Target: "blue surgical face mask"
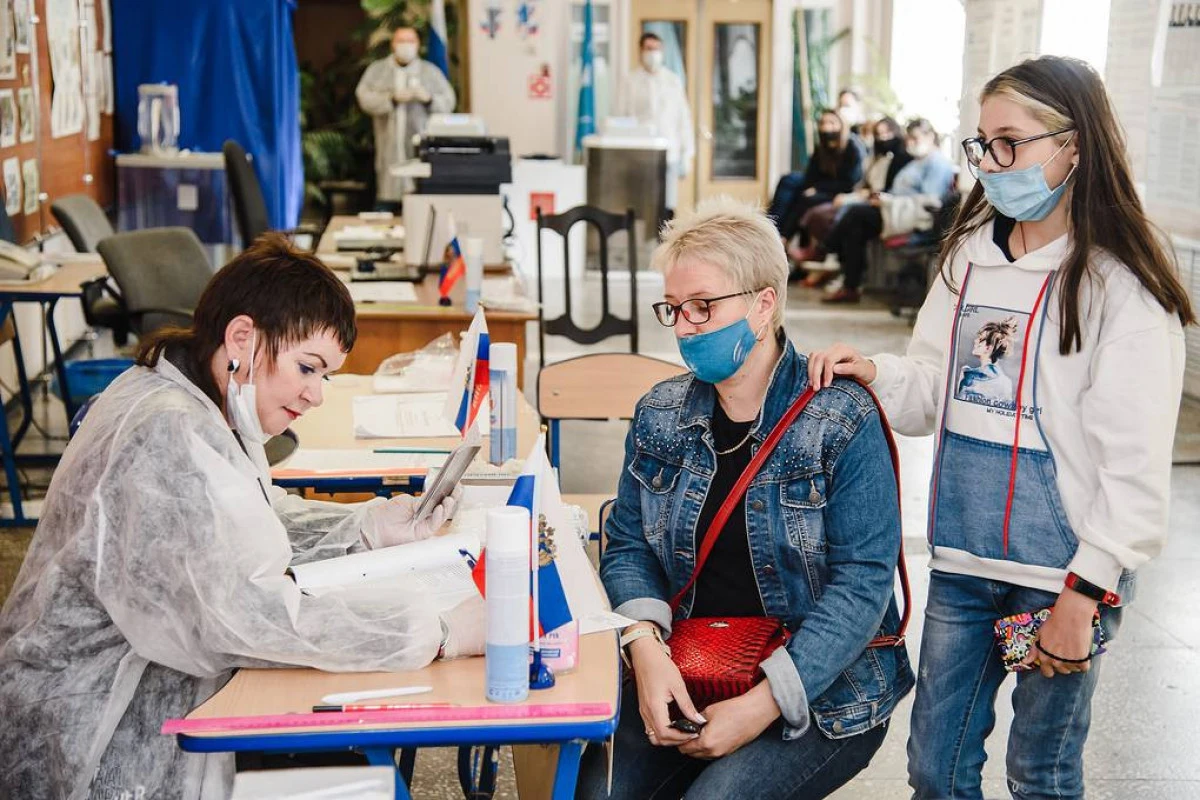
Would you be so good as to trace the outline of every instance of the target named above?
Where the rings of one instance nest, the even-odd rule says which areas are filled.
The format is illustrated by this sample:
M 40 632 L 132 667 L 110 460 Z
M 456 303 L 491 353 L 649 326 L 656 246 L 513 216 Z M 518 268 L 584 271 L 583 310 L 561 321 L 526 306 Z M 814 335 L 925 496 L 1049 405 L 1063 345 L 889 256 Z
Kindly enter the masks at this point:
M 682 337 L 677 340 L 681 355 L 688 368 L 702 381 L 713 384 L 720 383 L 734 375 L 745 362 L 757 339 L 748 319 L 749 311 L 746 316 L 731 324 L 714 331 Z
M 1065 192 L 1066 186 L 1075 171 L 1075 165 L 1059 186 L 1052 190 L 1048 186 L 1045 179 L 1044 166 L 1058 156 L 1070 141 L 1069 139 L 1045 162 L 1024 169 L 993 173 L 980 171 L 978 176 L 988 200 L 999 213 L 1018 221 L 1040 221 L 1051 213 Z

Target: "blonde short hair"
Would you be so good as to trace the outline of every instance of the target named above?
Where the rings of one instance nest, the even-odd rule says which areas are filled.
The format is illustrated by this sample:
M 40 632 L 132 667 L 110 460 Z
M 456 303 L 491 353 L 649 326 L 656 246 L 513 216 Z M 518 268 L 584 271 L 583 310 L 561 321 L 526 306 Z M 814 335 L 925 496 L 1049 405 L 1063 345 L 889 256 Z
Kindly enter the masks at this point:
M 759 207 L 725 196 L 719 196 L 703 201 L 693 212 L 685 212 L 664 226 L 660 243 L 652 255 L 651 267 L 665 275 L 682 260 L 694 260 L 711 264 L 724 272 L 739 290 L 756 291 L 769 286 L 776 290 L 776 303 L 772 321 L 773 329 L 779 329 L 783 324 L 789 269 L 781 238 L 775 226 Z

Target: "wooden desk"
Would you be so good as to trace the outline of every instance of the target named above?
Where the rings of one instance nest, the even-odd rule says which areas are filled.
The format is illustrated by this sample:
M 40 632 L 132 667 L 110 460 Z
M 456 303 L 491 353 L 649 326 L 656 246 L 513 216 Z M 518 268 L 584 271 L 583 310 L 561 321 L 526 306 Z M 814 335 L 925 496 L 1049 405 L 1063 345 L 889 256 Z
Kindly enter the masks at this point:
M 347 360 L 343 370 L 359 374 L 372 374 L 384 359 L 397 353 L 417 350 L 444 333 L 460 334 L 469 327 L 472 316 L 466 312 L 464 304 L 465 282 L 460 280 L 451 291 L 452 306 L 438 306 L 437 276 L 430 275 L 415 285 L 417 304 L 387 303 L 357 303 L 358 339 Z M 485 310 L 490 339 L 494 342 L 511 342 L 517 345 L 518 369 L 518 385 L 524 385 L 524 364 L 526 356 L 526 325 L 537 320 L 536 310 L 520 312 Z
M 605 703 L 612 712 L 601 716 L 510 720 L 477 719 L 468 721 L 358 724 L 302 728 L 285 728 L 177 734 L 178 745 L 188 752 L 309 752 L 358 750 L 374 765 L 394 765 L 394 748 L 456 745 L 555 744 L 559 746 L 552 797 L 565 799 L 573 796 L 583 741 L 604 741 L 615 731 L 620 699 L 619 684 L 621 672 L 614 630 L 581 637 L 579 666 L 571 673 L 558 675 L 555 687 L 531 693 L 525 705 L 571 703 Z M 429 685 L 434 691 L 419 696 L 414 702 L 451 702 L 467 708 L 490 707 L 485 695 L 485 659 L 477 657 L 431 664 L 423 669 L 401 673 L 329 673 L 306 669 L 243 669 L 212 698 L 187 715 L 187 720 L 307 713 L 329 693 L 409 685 Z M 397 799 L 410 797 L 397 771 Z
M 373 394 L 373 378 L 368 375 L 337 374 L 323 389 L 324 401 L 321 406 L 312 409 L 292 424 L 291 430 L 298 436 L 300 447 L 307 449 L 346 450 L 368 450 L 391 447 L 407 448 L 452 449 L 462 441 L 457 437 L 444 437 L 369 439 L 356 438 L 353 429 L 353 399 L 357 396 Z M 314 474 L 302 476 L 293 475 L 275 476 L 273 482 L 283 487 L 309 489 L 324 493 L 346 494 L 365 492 L 387 494 L 397 491 L 418 491 L 424 484 L 424 476 L 343 476 Z M 540 418 L 522 395 L 518 394 L 518 453 L 523 456 L 534 446 L 539 430 Z M 489 444 L 488 437 L 484 437 L 483 453 L 485 458 Z M 361 500 L 362 496 L 346 497 L 336 499 Z M 288 468 L 285 461 L 281 468 Z

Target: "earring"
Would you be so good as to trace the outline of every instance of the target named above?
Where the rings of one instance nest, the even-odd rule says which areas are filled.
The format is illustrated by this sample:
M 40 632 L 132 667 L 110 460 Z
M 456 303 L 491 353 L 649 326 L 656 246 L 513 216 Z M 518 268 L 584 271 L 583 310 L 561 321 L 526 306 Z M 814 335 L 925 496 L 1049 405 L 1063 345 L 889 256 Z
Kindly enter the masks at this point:
M 240 367 L 240 363 L 238 359 L 234 358 L 229 360 L 227 367 L 227 371 L 232 374 L 237 372 Z

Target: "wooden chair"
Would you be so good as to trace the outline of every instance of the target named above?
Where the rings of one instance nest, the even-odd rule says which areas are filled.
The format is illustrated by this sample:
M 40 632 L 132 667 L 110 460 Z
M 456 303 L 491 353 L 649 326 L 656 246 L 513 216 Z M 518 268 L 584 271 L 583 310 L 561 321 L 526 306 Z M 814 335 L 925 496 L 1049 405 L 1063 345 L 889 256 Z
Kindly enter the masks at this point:
M 601 353 L 580 356 L 545 366 L 540 370 L 537 380 L 537 402 L 539 414 L 549 426 L 549 455 L 552 466 L 558 467 L 560 462 L 560 420 L 591 420 L 632 419 L 637 402 L 657 383 L 688 371 L 682 365 L 634 353 Z

